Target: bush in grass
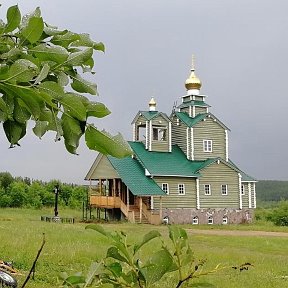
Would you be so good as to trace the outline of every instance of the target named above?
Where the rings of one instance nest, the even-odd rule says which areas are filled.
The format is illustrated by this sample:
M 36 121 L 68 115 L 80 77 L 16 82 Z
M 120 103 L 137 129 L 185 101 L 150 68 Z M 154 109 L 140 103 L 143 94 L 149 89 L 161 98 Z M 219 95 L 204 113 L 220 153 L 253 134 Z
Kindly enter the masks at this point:
M 272 221 L 275 225 L 280 226 L 288 226 L 288 201 L 281 201 L 278 208 L 275 208 L 271 214 L 267 217 L 267 220 Z

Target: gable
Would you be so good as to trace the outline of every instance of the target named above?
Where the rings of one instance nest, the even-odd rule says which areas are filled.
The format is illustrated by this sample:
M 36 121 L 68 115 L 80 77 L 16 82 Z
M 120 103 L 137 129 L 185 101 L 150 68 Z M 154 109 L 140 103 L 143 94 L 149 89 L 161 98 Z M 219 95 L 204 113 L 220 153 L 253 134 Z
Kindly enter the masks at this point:
M 85 180 L 105 179 L 114 178 L 120 178 L 117 172 L 111 164 L 107 157 L 108 156 L 106 156 L 102 154 L 98 154 L 98 155 L 92 166 L 89 171 L 85 178 Z

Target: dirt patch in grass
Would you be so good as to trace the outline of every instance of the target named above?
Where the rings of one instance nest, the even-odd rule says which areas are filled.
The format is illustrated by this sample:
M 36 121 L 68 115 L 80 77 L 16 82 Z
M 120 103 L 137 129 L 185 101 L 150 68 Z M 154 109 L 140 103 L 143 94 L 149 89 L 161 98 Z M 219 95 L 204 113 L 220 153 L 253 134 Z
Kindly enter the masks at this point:
M 186 231 L 190 234 L 195 234 L 200 235 L 198 234 L 207 235 L 217 235 L 222 236 L 220 235 L 233 236 L 247 236 L 266 237 L 287 237 L 288 239 L 288 233 L 286 232 L 278 232 L 258 231 L 252 231 L 226 230 L 210 230 L 192 229 L 186 229 Z

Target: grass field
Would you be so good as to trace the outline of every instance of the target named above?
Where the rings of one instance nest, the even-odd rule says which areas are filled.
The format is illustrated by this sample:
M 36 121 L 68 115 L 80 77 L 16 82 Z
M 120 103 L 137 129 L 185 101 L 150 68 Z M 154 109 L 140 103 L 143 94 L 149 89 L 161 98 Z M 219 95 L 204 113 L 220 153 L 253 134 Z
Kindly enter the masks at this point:
M 40 215 L 53 215 L 53 209 L 44 211 L 23 209 L 0 209 L 0 237 L 1 245 L 0 259 L 14 261 L 14 265 L 19 269 L 22 275 L 17 276 L 19 283 L 23 283 L 41 244 L 43 235 L 45 232 L 46 243 L 36 268 L 35 279 L 30 281 L 26 287 L 34 287 L 45 288 L 60 287 L 61 283 L 57 276 L 64 270 L 70 274 L 79 271 L 86 271 L 92 261 L 105 255 L 106 250 L 109 244 L 105 238 L 94 231 L 85 229 L 86 224 L 82 223 L 70 224 L 40 222 Z M 193 234 L 190 238 L 196 258 L 207 258 L 206 268 L 211 269 L 220 263 L 224 266 L 231 266 L 248 262 L 255 266 L 247 271 L 240 272 L 231 268 L 222 271 L 214 275 L 207 276 L 204 280 L 210 281 L 220 288 L 259 288 L 269 288 L 288 287 L 288 237 L 272 237 L 230 236 Z M 127 232 L 131 241 L 140 240 L 145 233 L 153 229 L 159 230 L 168 242 L 167 227 L 122 223 L 104 224 L 107 230 L 120 230 Z M 197 227 L 197 229 L 206 229 L 259 230 L 288 232 L 288 228 L 276 228 L 269 224 L 259 223 L 254 225 L 234 226 L 209 226 Z M 160 247 L 160 241 L 156 239 L 145 247 L 142 257 L 146 257 Z M 173 287 L 176 280 L 175 275 L 169 274 L 158 287 L 168 288 Z M 72 216 L 80 220 L 81 212 L 68 210 L 60 211 L 61 216 Z M 194 229 L 194 226 L 186 225 L 185 228 Z

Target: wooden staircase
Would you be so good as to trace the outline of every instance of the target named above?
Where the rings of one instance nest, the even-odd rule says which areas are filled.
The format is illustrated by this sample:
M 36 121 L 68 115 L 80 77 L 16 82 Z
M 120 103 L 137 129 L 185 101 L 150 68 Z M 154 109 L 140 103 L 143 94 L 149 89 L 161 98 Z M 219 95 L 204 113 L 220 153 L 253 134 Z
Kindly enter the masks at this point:
M 134 219 L 135 223 L 147 224 L 151 224 L 150 223 L 146 216 L 142 213 L 142 218 L 140 222 L 140 210 L 138 206 L 134 205 L 130 205 L 129 207 L 129 211 L 132 211 L 134 214 Z

